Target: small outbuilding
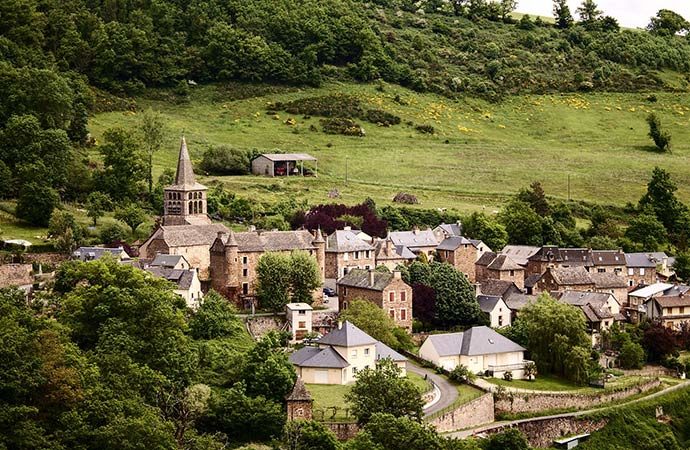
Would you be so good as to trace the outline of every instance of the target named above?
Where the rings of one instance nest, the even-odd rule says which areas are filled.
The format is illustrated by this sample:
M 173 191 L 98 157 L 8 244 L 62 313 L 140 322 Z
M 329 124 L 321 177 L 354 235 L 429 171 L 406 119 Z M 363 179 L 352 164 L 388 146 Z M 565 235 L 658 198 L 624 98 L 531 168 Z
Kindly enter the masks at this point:
M 261 175 L 273 177 L 278 176 L 305 176 L 305 171 L 304 163 L 305 161 L 314 163 L 313 171 L 307 167 L 306 174 L 309 175 L 318 176 L 318 160 L 314 157 L 308 154 L 302 153 L 286 153 L 284 154 L 262 154 L 253 159 L 251 163 L 251 170 L 254 175 Z

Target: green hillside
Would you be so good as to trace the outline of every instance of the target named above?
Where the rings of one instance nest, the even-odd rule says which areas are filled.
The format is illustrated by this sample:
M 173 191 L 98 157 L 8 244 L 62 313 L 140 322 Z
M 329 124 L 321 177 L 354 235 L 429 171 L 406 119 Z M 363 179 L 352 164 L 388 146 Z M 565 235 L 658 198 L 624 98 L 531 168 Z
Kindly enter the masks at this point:
M 299 89 L 238 85 L 217 85 L 193 88 L 189 102 L 178 104 L 167 100 L 163 92 L 136 100 L 139 109 L 150 107 L 161 110 L 168 125 L 167 141 L 155 160 L 156 172 L 175 167 L 179 136 L 185 132 L 193 159 L 199 160 L 206 147 L 221 144 L 269 151 L 308 152 L 319 158 L 319 178 L 274 179 L 250 176 L 204 178 L 208 184 L 217 178 L 239 195 L 270 201 L 288 193 L 315 203 L 327 201 L 327 191 L 336 188 L 346 203 L 360 202 L 369 195 L 378 202 L 388 203 L 398 191 L 416 194 L 422 207 L 445 207 L 463 210 L 495 209 L 505 198 L 535 180 L 541 180 L 548 194 L 566 199 L 569 175 L 571 199 L 619 205 L 639 200 L 654 165 L 668 169 L 678 181 L 680 198 L 690 200 L 690 166 L 684 164 L 690 152 L 690 94 L 656 93 L 657 102 L 650 102 L 645 94 L 582 94 L 513 96 L 497 104 L 474 99 L 456 101 L 431 94 L 419 94 L 397 86 L 332 83 L 322 88 Z M 352 94 L 368 105 L 400 116 L 403 123 L 385 128 L 360 121 L 367 134 L 362 138 L 322 133 L 318 117 L 305 118 L 283 112 L 266 114 L 269 103 L 324 95 L 332 93 Z M 656 153 L 648 136 L 645 116 L 654 110 L 674 137 L 672 154 Z M 118 126 L 133 128 L 139 116 L 129 111 L 97 114 L 88 125 L 98 139 L 106 128 Z M 432 135 L 420 133 L 407 123 L 432 125 L 436 132 Z M 296 121 L 295 125 L 284 124 L 289 117 Z M 249 91 L 257 96 L 241 100 Z M 346 165 L 349 179 L 345 183 Z

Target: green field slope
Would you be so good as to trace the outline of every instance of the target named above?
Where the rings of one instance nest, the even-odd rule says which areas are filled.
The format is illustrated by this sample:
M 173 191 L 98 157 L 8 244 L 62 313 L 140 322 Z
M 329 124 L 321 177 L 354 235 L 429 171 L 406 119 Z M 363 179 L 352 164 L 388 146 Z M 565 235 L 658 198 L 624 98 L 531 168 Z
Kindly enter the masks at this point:
M 398 191 L 410 192 L 419 198 L 421 207 L 447 207 L 461 210 L 496 209 L 507 197 L 534 180 L 541 180 L 548 194 L 567 199 L 569 177 L 571 199 L 618 205 L 639 200 L 654 165 L 668 169 L 678 181 L 681 200 L 690 201 L 690 166 L 687 159 L 690 152 L 690 94 L 655 93 L 656 101 L 650 101 L 647 94 L 580 94 L 513 96 L 497 104 L 472 99 L 456 101 L 430 94 L 419 94 L 394 85 L 330 84 L 321 88 L 299 89 L 240 85 L 196 87 L 186 103 L 174 103 L 165 92 L 150 93 L 147 98 L 136 99 L 139 110 L 150 107 L 161 111 L 168 123 L 167 142 L 155 159 L 156 172 L 175 167 L 179 135 L 186 134 L 193 159 L 199 160 L 204 150 L 213 145 L 223 144 L 266 151 L 308 152 L 319 158 L 319 177 L 282 179 L 247 176 L 215 178 L 240 195 L 270 202 L 288 194 L 314 202 L 328 202 L 327 191 L 338 188 L 343 202 L 354 203 L 370 197 L 387 204 Z M 335 93 L 354 94 L 368 106 L 400 115 L 402 124 L 384 128 L 362 121 L 366 137 L 349 137 L 322 133 L 318 117 L 306 118 L 280 112 L 276 115 L 266 114 L 269 103 Z M 96 114 L 88 126 L 98 141 L 109 127 L 134 128 L 138 115 L 129 111 Z M 657 153 L 647 135 L 646 115 L 654 110 L 674 137 L 672 154 Z M 414 127 L 421 124 L 432 125 L 436 131 L 433 135 L 419 133 Z M 284 123 L 289 117 L 296 121 L 295 126 Z M 203 182 L 212 183 L 210 176 Z

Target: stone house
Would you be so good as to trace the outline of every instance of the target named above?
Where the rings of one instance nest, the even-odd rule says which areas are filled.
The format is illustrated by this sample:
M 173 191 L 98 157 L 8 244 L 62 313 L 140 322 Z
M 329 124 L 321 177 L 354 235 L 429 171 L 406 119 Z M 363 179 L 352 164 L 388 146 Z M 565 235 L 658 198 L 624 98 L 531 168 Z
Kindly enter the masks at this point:
M 592 259 L 592 250 L 585 248 L 559 248 L 555 246 L 544 246 L 528 258 L 526 276 L 543 274 L 549 268 L 560 268 L 583 267 L 587 271 L 595 265 Z
M 433 252 L 435 251 L 439 243 L 431 229 L 423 230 L 415 229 L 411 231 L 400 231 L 390 232 L 389 236 L 395 246 L 405 247 L 415 255 L 424 254 L 428 257 L 431 257 Z
M 502 298 L 497 296 L 478 295 L 477 300 L 481 310 L 488 316 L 490 325 L 493 328 L 500 328 L 512 325 L 512 314 L 510 309 Z
M 626 257 L 622 250 L 592 250 L 593 273 L 613 273 L 617 275 L 624 276 L 626 272 Z
M 444 223 L 439 225 L 432 230 L 436 238 L 437 242 L 441 242 L 446 239 L 452 237 L 458 237 L 462 236 L 462 225 L 460 221 L 455 222 L 457 223 L 447 224 Z
M 339 279 L 348 273 L 351 269 L 371 269 L 375 268 L 375 248 L 370 244 L 361 239 L 356 232 L 347 227 L 344 229 L 335 231 L 326 238 L 325 259 L 325 278 Z
M 680 330 L 683 325 L 690 323 L 690 295 L 687 291 L 675 293 L 669 292 L 669 295 L 663 295 L 649 298 L 644 305 L 647 317 L 652 320 L 658 320 L 664 326 L 674 330 Z
M 339 307 L 341 311 L 346 310 L 349 303 L 356 299 L 362 299 L 372 302 L 387 312 L 397 325 L 411 332 L 413 316 L 412 300 L 412 288 L 403 281 L 399 271 L 389 272 L 384 272 L 373 270 L 363 270 L 355 269 L 339 280 L 337 284 Z
M 256 295 L 257 274 L 256 270 L 260 259 L 267 252 L 290 254 L 294 251 L 304 251 L 314 258 L 318 266 L 321 282 L 324 282 L 325 264 L 325 241 L 319 229 L 313 236 L 309 231 L 303 230 L 294 231 L 248 232 L 219 231 L 210 249 L 210 275 L 212 288 L 244 308 L 251 305 Z M 320 297 L 315 291 L 315 301 Z
M 80 247 L 72 253 L 72 258 L 82 261 L 90 261 L 99 259 L 106 255 L 109 255 L 120 262 L 128 263 L 132 262 L 131 258 L 122 247 L 113 248 L 97 247 Z
M 291 340 L 292 344 L 303 341 L 305 335 L 312 332 L 313 327 L 312 314 L 313 308 L 309 305 L 305 303 L 288 303 L 286 306 L 286 316 L 288 328 L 292 336 Z
M 396 246 L 390 237 L 390 236 L 385 239 L 380 239 L 375 242 L 375 267 L 384 266 L 393 271 L 400 265 L 404 265 L 412 262 L 418 257 L 406 247 L 402 246 Z
M 516 294 L 522 294 L 522 290 L 513 282 L 508 280 L 501 280 L 489 279 L 481 283 L 476 283 L 476 295 L 498 296 L 505 300 L 510 296 Z
M 618 274 L 618 272 L 596 272 L 589 275 L 595 285 L 594 291 L 604 293 L 612 294 L 618 302 L 622 304 L 627 300 L 628 294 L 627 278 L 625 277 L 624 273 Z
M 466 332 L 430 335 L 420 347 L 419 352 L 420 357 L 450 371 L 459 365 L 465 365 L 472 373 L 493 376 L 499 378 L 507 371 L 511 371 L 514 379 L 520 379 L 524 377 L 524 367 L 527 362 L 524 358 L 524 353 L 526 349 L 486 326 L 471 327 Z
M 290 394 L 286 397 L 287 419 L 288 421 L 301 420 L 311 420 L 313 416 L 313 400 L 302 379 L 298 377 Z
M 475 264 L 476 282 L 481 283 L 491 279 L 513 281 L 519 289 L 524 289 L 525 273 L 524 268 L 519 265 L 508 256 L 503 254 L 497 254 L 493 252 L 486 252 L 477 260 Z
M 32 264 L 16 264 L 4 264 L 0 265 L 0 289 L 14 287 L 24 292 L 27 296 L 31 294 L 35 281 L 33 273 L 33 268 Z
M 610 293 L 571 291 L 566 291 L 556 296 L 559 301 L 579 308 L 585 317 L 589 333 L 592 339 L 592 346 L 598 346 L 601 342 L 601 332 L 607 330 L 615 323 L 619 323 L 625 320 L 625 316 L 621 315 L 621 306 L 617 299 Z
M 298 375 L 305 383 L 343 385 L 353 383 L 356 379 L 357 373 L 367 368 L 374 368 L 377 361 L 385 357 L 389 357 L 398 363 L 404 366 L 406 359 L 393 350 L 376 340 L 348 321 L 345 321 L 329 333 L 317 340 L 317 346 L 307 346 L 300 349 L 290 355 L 289 360 L 294 365 Z M 403 367 L 402 376 L 407 375 Z
M 657 282 L 657 264 L 663 264 L 664 260 L 663 257 L 660 262 L 650 253 L 625 253 L 627 270 L 626 273 L 628 287 L 632 287 L 644 285 L 650 285 Z
M 177 269 L 169 267 L 149 265 L 144 270 L 156 277 L 165 279 L 175 285 L 174 292 L 184 298 L 188 307 L 194 309 L 198 308 L 203 297 L 202 287 L 196 269 Z
M 536 293 L 546 292 L 551 293 L 559 292 L 568 290 L 585 291 L 595 291 L 595 285 L 589 273 L 583 266 L 575 266 L 577 267 L 559 268 L 547 268 L 544 273 L 536 284 L 534 289 Z
M 489 251 L 487 247 L 480 241 L 473 241 L 461 236 L 452 236 L 442 241 L 438 246 L 436 250 L 436 255 L 439 260 L 451 264 L 459 271 L 466 275 L 470 282 L 475 282 L 476 278 L 475 273 L 475 264 L 485 251 Z M 480 250 L 480 247 L 486 250 Z

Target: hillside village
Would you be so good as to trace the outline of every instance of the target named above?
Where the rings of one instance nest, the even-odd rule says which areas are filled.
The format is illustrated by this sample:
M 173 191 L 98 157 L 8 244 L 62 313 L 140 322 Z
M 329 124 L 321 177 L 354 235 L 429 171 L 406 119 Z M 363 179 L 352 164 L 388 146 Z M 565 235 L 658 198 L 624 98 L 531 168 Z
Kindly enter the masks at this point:
M 678 12 L 662 6 L 637 30 L 618 23 L 616 7 L 591 1 L 548 0 L 554 17 L 532 16 L 520 10 L 524 2 L 505 0 L 217 0 L 136 2 L 19 0 L 0 3 L 0 361 L 0 450 L 523 450 L 550 448 L 673 450 L 690 447 L 690 168 L 686 163 L 690 130 L 690 23 Z

